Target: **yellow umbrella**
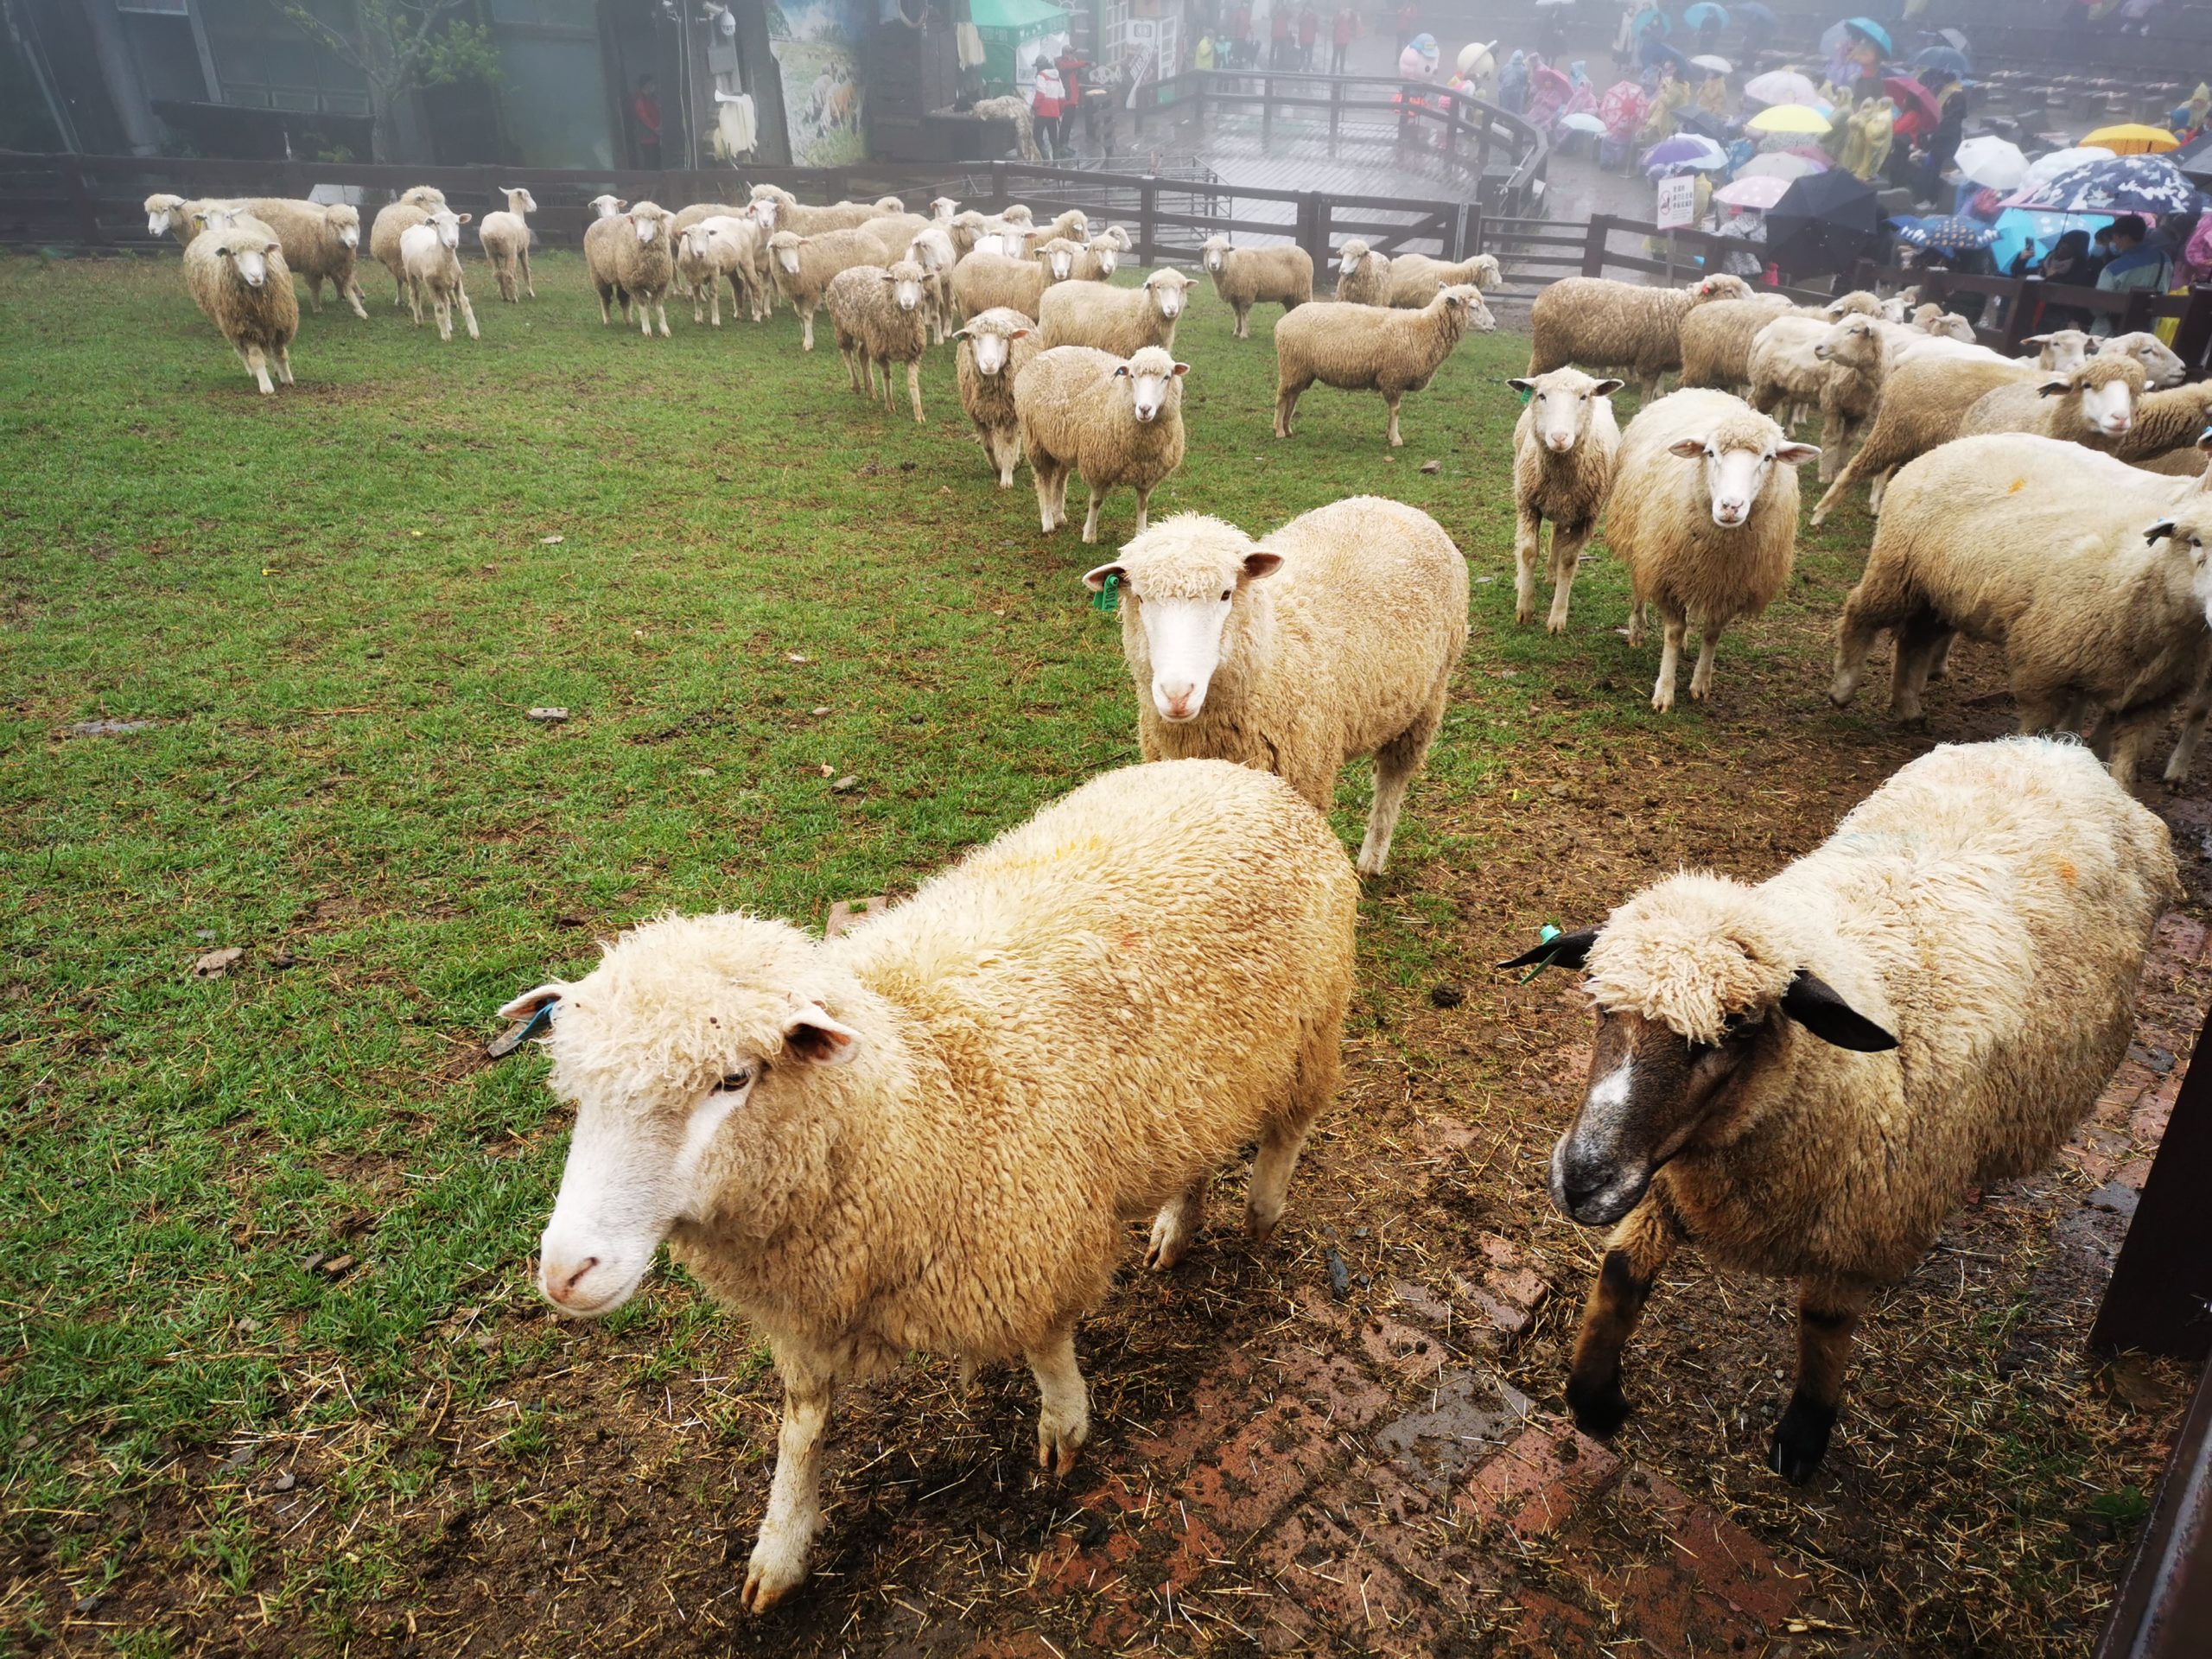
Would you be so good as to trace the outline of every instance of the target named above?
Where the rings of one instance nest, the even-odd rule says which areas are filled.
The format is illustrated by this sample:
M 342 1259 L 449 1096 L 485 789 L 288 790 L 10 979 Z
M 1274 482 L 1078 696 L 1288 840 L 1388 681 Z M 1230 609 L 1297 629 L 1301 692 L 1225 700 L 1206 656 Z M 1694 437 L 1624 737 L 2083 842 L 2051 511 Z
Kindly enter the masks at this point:
M 1764 110 L 1745 123 L 1747 130 L 1767 134 L 1826 135 L 1831 129 L 1834 118 L 1805 105 L 1779 105 Z
M 2099 145 L 2111 149 L 2117 155 L 2127 155 L 2168 152 L 2180 148 L 2180 141 L 2169 130 L 2141 124 L 2130 124 L 2106 127 L 2087 136 L 2082 142 L 2085 144 Z

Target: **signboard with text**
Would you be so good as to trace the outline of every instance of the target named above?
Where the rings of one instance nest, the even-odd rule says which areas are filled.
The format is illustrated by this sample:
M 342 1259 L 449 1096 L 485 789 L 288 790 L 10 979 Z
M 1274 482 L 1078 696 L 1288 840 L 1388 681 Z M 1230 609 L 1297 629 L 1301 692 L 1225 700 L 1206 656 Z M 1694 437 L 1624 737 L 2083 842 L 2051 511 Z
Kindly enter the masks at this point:
M 1696 200 L 1695 180 L 1691 176 L 1665 178 L 1658 181 L 1655 223 L 1662 231 L 1685 228 L 1694 225 L 1696 218 Z

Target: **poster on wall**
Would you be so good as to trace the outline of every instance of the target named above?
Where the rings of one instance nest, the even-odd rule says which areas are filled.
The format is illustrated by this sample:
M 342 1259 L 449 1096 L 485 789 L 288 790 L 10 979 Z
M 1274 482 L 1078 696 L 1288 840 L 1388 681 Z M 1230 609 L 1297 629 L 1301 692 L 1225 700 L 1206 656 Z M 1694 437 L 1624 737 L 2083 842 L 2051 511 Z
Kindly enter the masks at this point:
M 769 0 L 766 10 L 771 50 L 779 66 L 792 164 L 804 167 L 838 166 L 865 160 L 862 126 L 863 91 L 858 75 L 858 42 L 876 10 L 869 0 L 809 0 L 808 3 Z

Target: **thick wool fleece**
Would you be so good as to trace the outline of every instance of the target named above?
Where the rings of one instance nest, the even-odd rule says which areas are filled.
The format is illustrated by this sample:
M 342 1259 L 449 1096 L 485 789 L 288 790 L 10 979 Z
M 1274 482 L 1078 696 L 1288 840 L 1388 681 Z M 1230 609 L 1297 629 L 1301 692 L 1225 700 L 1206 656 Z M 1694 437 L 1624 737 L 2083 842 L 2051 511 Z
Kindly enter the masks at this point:
M 1719 1265 L 1778 1277 L 1820 1276 L 1862 1289 L 1897 1282 L 1929 1248 L 1945 1216 L 1972 1188 L 2038 1169 L 2091 1106 L 2131 1040 L 2140 969 L 2157 918 L 2182 893 L 2164 824 L 2112 782 L 2089 751 L 2072 742 L 2027 738 L 1940 747 L 1903 768 L 1844 820 L 1828 842 L 1755 888 L 1716 876 L 1676 876 L 1630 899 L 1605 925 L 1587 958 L 1592 988 L 1604 1006 L 1651 1013 L 1690 1039 L 1711 1041 L 1725 1014 L 1770 1005 L 1797 969 L 1808 969 L 1900 1040 L 1892 1053 L 1850 1053 L 1783 1020 L 1771 1020 L 1710 1127 L 1658 1173 L 1652 1191 Z
M 779 1354 L 817 1375 L 867 1374 L 918 1350 L 992 1361 L 1036 1346 L 1101 1297 L 1127 1249 L 1126 1220 L 1152 1213 L 1272 1123 L 1305 1121 L 1332 1095 L 1352 974 L 1357 881 L 1328 823 L 1276 779 L 1224 762 L 1192 760 L 1128 768 L 1097 779 L 925 884 L 913 897 L 827 943 L 780 923 L 739 915 L 663 920 L 626 935 L 591 975 L 568 989 L 550 1039 L 554 1088 L 563 1096 L 618 1103 L 683 1099 L 741 1063 L 766 1063 L 752 1096 L 707 1147 L 702 1169 L 721 1196 L 704 1218 L 678 1224 L 670 1239 L 676 1257 L 766 1332 Z M 782 1022 L 808 1000 L 860 1034 L 849 1063 L 825 1068 L 784 1055 Z

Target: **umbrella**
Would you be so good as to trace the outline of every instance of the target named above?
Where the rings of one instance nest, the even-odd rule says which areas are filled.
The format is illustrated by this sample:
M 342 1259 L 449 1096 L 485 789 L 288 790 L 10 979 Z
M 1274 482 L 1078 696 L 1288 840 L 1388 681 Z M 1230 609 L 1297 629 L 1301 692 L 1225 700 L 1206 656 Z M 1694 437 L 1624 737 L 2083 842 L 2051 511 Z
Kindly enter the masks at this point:
M 1796 71 L 1777 70 L 1758 76 L 1747 82 L 1744 89 L 1745 96 L 1755 104 L 1766 106 L 1791 104 L 1811 105 L 1818 101 L 1819 88 L 1808 76 Z
M 1992 135 L 1980 135 L 1962 143 L 1956 152 L 1956 163 L 1963 177 L 1974 183 L 2001 190 L 2018 188 L 2029 170 L 2026 157 L 2018 146 Z
M 1685 167 L 1698 170 L 1708 170 L 1726 165 L 1726 152 L 1712 140 L 1694 135 L 1678 134 L 1651 147 L 1643 156 L 1640 164 L 1647 169 Z
M 2212 187 L 2212 132 L 2208 132 L 2181 149 L 2172 153 L 2168 158 L 2188 177 Z
M 1683 12 L 1683 20 L 1686 25 L 1694 29 L 1703 29 L 1710 21 L 1718 28 L 1726 28 L 1730 21 L 1730 14 L 1724 7 L 1707 0 L 1700 0 L 1700 3 L 1691 5 Z
M 2139 124 L 2129 124 L 2102 128 L 2086 136 L 2082 142 L 2086 145 L 2096 145 L 2111 149 L 2115 155 L 2125 156 L 2168 152 L 2178 149 L 2180 142 L 2170 130 Z
M 1885 56 L 1893 54 L 1894 48 L 1891 36 L 1882 25 L 1872 18 L 1861 16 L 1844 20 L 1842 27 L 1847 30 L 1859 34 L 1878 48 Z
M 1875 191 L 1840 168 L 1795 181 L 1767 217 L 1769 249 L 1775 264 L 1798 277 L 1833 274 L 1847 270 L 1859 257 L 1872 251 L 1879 241 L 1881 220 Z
M 2006 270 L 2029 241 L 2035 241 L 2040 251 L 2047 254 L 2058 238 L 2069 230 L 2078 228 L 2091 232 L 2110 221 L 2109 216 L 2060 214 L 2015 208 L 2000 213 L 1994 227 L 1998 238 L 1990 252 L 1999 270 Z
M 1968 38 L 1964 32 L 1955 28 L 1945 28 L 1936 31 L 1936 36 L 1962 54 L 1970 52 Z
M 1707 54 L 1694 57 L 1690 60 L 1693 66 L 1713 73 L 1725 76 L 1732 73 L 1732 65 L 1726 60 L 1717 55 Z
M 1975 220 L 1951 215 L 1923 219 L 1900 229 L 1900 238 L 1917 246 L 1954 255 L 1965 250 L 1987 248 L 1999 239 L 1997 231 Z
M 1609 134 L 1625 143 L 1643 120 L 1648 106 L 1648 99 L 1638 84 L 1631 79 L 1615 83 L 1601 98 L 1598 112 Z
M 1801 105 L 1783 105 L 1770 107 L 1752 117 L 1745 124 L 1748 130 L 1763 133 L 1827 134 L 1833 123 L 1833 116 L 1822 114 L 1810 106 Z
M 2015 195 L 2004 205 L 2072 213 L 2138 214 L 2196 213 L 2202 208 L 2204 194 L 2165 156 L 2131 156 L 2088 163 Z
M 2019 193 L 2024 194 L 2058 176 L 2094 162 L 2113 159 L 2113 152 L 2093 146 L 2075 146 L 2050 152 L 2032 161 L 2018 188 Z
M 1589 112 L 1579 112 L 1563 117 L 1558 124 L 1564 130 L 1601 135 L 1608 130 L 1606 123 L 1599 115 Z
M 1631 38 L 1641 35 L 1648 25 L 1656 18 L 1662 34 L 1671 34 L 1672 22 L 1665 11 L 1655 7 L 1649 7 L 1637 13 L 1632 22 L 1630 29 Z
M 1929 47 L 1916 54 L 1910 62 L 1917 69 L 1963 79 L 1972 74 L 1972 64 L 1964 54 L 1948 47 Z
M 1764 210 L 1774 207 L 1787 193 L 1792 181 L 1773 176 L 1759 175 L 1738 178 L 1714 192 L 1714 200 L 1731 207 Z
M 1826 162 L 1785 152 L 1776 152 L 1755 156 L 1738 169 L 1738 180 L 1764 177 L 1775 178 L 1786 182 L 1829 170 Z
M 1745 3 L 1737 5 L 1733 13 L 1737 21 L 1746 24 L 1753 22 L 1762 23 L 1770 28 L 1777 24 L 1776 14 L 1766 5 L 1756 0 L 1746 0 Z
M 1941 106 L 1931 92 L 1917 80 L 1902 77 L 1892 77 L 1885 79 L 1882 84 L 1885 92 L 1897 101 L 1900 110 L 1917 110 L 1931 126 L 1941 120 Z

